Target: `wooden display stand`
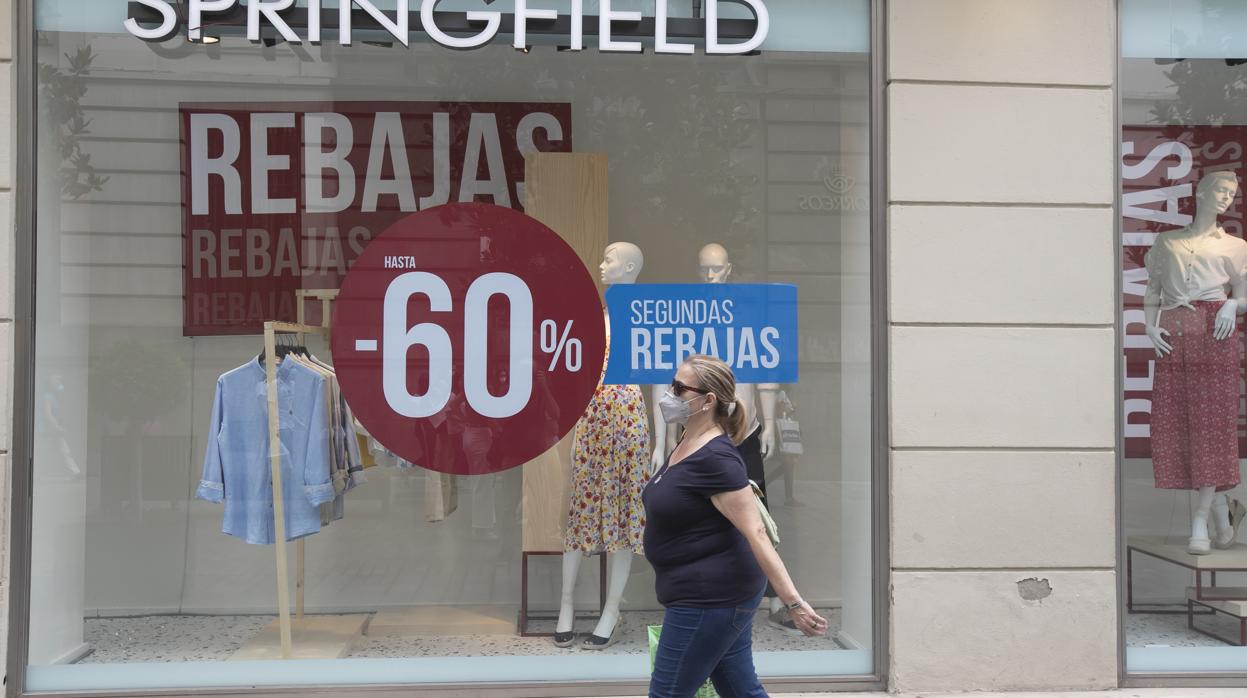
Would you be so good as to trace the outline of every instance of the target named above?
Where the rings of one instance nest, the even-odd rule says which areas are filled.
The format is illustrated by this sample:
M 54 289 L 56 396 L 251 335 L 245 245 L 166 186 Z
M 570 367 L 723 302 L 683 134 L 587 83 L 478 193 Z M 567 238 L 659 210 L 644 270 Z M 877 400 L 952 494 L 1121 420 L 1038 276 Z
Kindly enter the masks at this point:
M 609 211 L 607 157 L 603 154 L 579 153 L 530 153 L 525 159 L 525 212 L 557 233 L 575 250 L 587 269 L 596 270 L 600 264 L 608 243 Z M 522 558 L 521 603 L 517 631 L 524 636 L 535 635 L 528 631 L 528 621 L 539 618 L 528 614 L 528 566 L 530 557 L 562 555 L 563 548 L 563 530 L 568 502 L 572 437 L 570 433 L 555 447 L 523 466 L 522 505 Z M 605 556 L 601 556 L 600 608 L 604 604 L 606 572 Z
M 334 659 L 347 657 L 367 628 L 370 615 L 334 615 L 330 616 L 314 616 L 295 619 L 284 629 L 278 620 L 269 624 L 256 636 L 247 642 L 230 657 L 228 661 L 258 661 L 280 659 Z M 289 643 L 283 643 L 282 636 L 286 632 L 290 632 Z
M 268 413 L 268 419 L 278 594 L 278 619 L 245 644 L 232 656 L 233 660 L 339 658 L 347 656 L 355 642 L 365 631 L 370 615 L 347 615 L 304 618 L 305 580 L 305 539 L 296 540 L 296 586 L 297 620 L 292 623 L 282 477 L 277 384 L 276 334 L 296 334 L 302 342 L 306 335 L 321 335 L 328 339 L 331 319 L 330 304 L 339 292 L 335 290 L 301 290 L 296 292 L 298 300 L 298 323 L 268 322 L 264 323 L 264 342 Z M 309 297 L 321 301 L 321 326 L 304 325 L 304 304 Z
M 331 353 L 329 342 L 329 335 L 331 324 L 331 305 L 340 293 L 338 289 L 309 290 L 300 289 L 296 291 L 297 324 L 306 326 L 306 303 L 309 298 L 320 301 L 321 330 L 317 333 L 324 335 L 326 342 L 326 351 Z M 305 565 L 306 557 L 305 550 L 306 538 L 301 538 L 296 541 L 296 615 L 301 621 L 305 615 Z M 269 385 L 270 397 L 275 389 L 275 381 Z M 271 356 L 270 352 L 265 356 Z

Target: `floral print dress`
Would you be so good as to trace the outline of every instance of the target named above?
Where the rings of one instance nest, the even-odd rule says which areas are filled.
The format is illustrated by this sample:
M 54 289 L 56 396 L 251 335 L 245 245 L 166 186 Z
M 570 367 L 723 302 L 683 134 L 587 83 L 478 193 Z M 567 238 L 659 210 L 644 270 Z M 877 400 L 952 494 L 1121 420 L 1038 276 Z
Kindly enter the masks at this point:
M 571 487 L 564 539 L 564 550 L 589 553 L 630 551 L 642 555 L 645 520 L 641 492 L 648 478 L 649 428 L 641 389 L 635 385 L 599 385 L 585 413 L 576 425 L 573 437 Z

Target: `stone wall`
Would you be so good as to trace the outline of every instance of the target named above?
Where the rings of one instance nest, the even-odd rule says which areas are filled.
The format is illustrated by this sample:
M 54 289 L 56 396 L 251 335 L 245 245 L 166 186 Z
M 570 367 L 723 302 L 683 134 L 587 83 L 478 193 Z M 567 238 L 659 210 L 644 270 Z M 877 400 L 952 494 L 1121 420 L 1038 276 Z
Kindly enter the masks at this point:
M 896 690 L 1108 688 L 1117 685 L 1117 614 L 1115 564 L 1114 254 L 1116 18 L 1112 0 L 890 0 L 888 27 L 888 193 L 892 514 L 891 684 Z

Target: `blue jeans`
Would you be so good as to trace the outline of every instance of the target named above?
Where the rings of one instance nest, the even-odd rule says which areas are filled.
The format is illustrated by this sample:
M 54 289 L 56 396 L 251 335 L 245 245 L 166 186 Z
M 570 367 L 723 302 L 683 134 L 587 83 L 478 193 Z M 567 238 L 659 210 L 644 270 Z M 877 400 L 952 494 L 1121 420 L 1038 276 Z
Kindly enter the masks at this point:
M 649 698 L 688 698 L 710 678 L 721 698 L 763 698 L 767 696 L 757 677 L 752 656 L 752 636 L 753 620 L 762 596 L 761 592 L 749 602 L 736 607 L 706 609 L 686 607 L 667 607 L 649 689 Z

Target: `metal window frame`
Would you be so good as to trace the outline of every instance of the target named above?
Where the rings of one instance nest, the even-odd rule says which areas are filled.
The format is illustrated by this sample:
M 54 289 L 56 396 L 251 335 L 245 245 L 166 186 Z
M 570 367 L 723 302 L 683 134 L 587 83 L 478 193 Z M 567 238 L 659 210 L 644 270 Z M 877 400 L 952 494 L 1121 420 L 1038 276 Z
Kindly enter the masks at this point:
M 34 227 L 36 206 L 35 147 L 37 136 L 34 27 L 34 0 L 14 0 L 12 36 L 14 48 L 15 93 L 11 95 L 15 128 L 14 229 L 15 247 L 14 270 L 14 331 L 11 475 L 10 489 L 9 564 L 8 650 L 5 684 L 6 696 L 19 696 L 25 679 L 28 651 L 31 568 L 32 465 L 33 451 L 35 337 L 34 333 L 35 241 Z
M 638 695 L 646 693 L 645 682 L 558 682 L 491 684 L 427 684 L 364 686 L 187 689 L 29 693 L 24 690 L 28 652 L 31 575 L 35 337 L 36 233 L 36 173 L 37 111 L 34 0 L 14 0 L 15 90 L 15 278 L 13 428 L 9 563 L 11 567 L 4 697 L 53 696 L 60 698 L 100 698 L 134 696 L 306 697 L 407 698 L 414 694 L 445 697 L 526 698 Z M 888 406 L 887 162 L 886 93 L 887 67 L 887 0 L 870 0 L 870 194 L 871 378 L 872 562 L 873 674 L 861 676 L 814 676 L 766 680 L 770 689 L 783 692 L 884 691 L 888 688 L 890 633 L 889 617 L 890 579 L 890 504 Z
M 1126 537 L 1125 533 L 1124 440 L 1124 404 L 1120 398 L 1124 390 L 1124 349 L 1125 327 L 1120 309 L 1123 297 L 1123 279 L 1122 275 L 1123 251 L 1119 239 L 1114 240 L 1116 309 L 1115 313 L 1116 353 L 1115 363 L 1116 443 L 1116 495 L 1118 618 L 1117 638 L 1118 646 L 1119 686 L 1123 688 L 1247 688 L 1247 673 L 1131 673 L 1127 664 L 1126 605 L 1128 581 L 1124 569 Z M 1121 76 L 1122 54 L 1122 8 L 1125 0 L 1115 0 L 1115 13 L 1114 134 L 1117 139 L 1114 191 L 1116 195 L 1113 207 L 1115 226 L 1121 220 L 1122 184 L 1121 170 L 1122 166 L 1121 137 L 1123 124 Z

